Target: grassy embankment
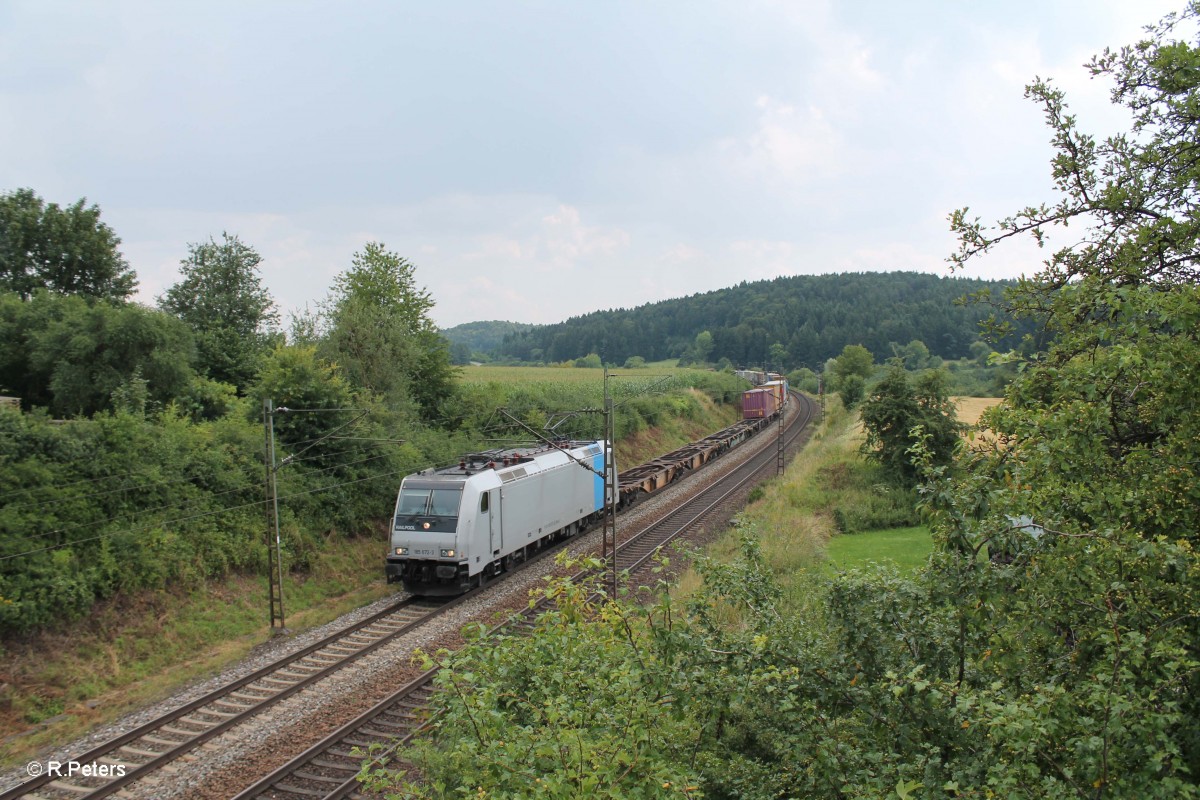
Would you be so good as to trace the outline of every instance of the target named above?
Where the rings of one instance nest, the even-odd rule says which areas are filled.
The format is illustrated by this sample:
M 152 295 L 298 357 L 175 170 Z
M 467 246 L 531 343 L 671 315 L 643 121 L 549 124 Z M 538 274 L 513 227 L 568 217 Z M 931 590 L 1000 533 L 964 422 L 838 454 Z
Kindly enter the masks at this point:
M 809 579 L 820 571 L 852 569 L 873 562 L 890 562 L 903 571 L 913 571 L 925 563 L 931 550 L 930 530 L 921 524 L 871 528 L 872 519 L 885 520 L 895 513 L 887 499 L 891 493 L 878 466 L 868 463 L 858 452 L 864 437 L 856 414 L 847 413 L 835 398 L 830 399 L 826 420 L 800 456 L 795 459 L 781 478 L 774 480 L 752 495 L 753 500 L 739 518 L 739 526 L 755 530 L 764 554 L 790 601 L 803 607 Z M 984 409 L 1000 401 L 993 398 L 960 398 L 957 402 L 960 420 L 974 425 Z M 740 546 L 737 530 L 728 532 L 709 548 L 709 554 L 721 560 L 733 560 Z M 699 578 L 691 571 L 680 582 L 684 594 L 694 588 Z M 839 521 L 867 526 L 853 533 L 840 533 Z
M 126 596 L 100 604 L 88 618 L 59 630 L 3 643 L 0 658 L 0 767 L 24 762 L 40 749 L 60 744 L 126 712 L 163 697 L 187 683 L 215 673 L 244 656 L 268 636 L 265 580 L 244 576 L 211 582 L 203 591 L 189 593 L 165 591 Z M 321 624 L 393 591 L 382 581 L 383 527 L 378 532 L 356 538 L 332 537 L 308 574 L 288 576 L 284 587 L 288 626 L 293 632 Z M 731 406 L 717 406 L 699 392 L 689 391 L 686 400 L 691 416 L 660 415 L 656 425 L 633 432 L 617 443 L 618 465 L 634 465 L 729 424 L 736 414 Z M 598 370 L 481 367 L 465 370 L 464 381 L 571 384 L 600 381 Z M 617 372 L 636 378 L 664 373 L 662 369 Z

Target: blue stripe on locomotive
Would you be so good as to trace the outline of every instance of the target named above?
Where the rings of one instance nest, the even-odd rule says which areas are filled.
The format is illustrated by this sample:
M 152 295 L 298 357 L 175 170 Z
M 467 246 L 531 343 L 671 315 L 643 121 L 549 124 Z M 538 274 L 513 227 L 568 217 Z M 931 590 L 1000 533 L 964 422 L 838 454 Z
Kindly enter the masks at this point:
M 607 473 L 604 467 L 604 457 L 603 452 L 593 457 L 592 462 L 592 467 L 600 473 L 593 478 L 594 496 L 594 510 L 598 511 L 605 507 L 605 482 L 602 476 Z

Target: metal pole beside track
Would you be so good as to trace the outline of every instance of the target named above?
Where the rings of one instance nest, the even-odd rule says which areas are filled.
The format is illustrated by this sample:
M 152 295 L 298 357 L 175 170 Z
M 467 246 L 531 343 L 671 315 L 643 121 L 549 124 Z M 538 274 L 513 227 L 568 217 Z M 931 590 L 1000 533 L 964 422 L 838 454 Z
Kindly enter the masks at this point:
M 278 507 L 277 482 L 277 468 L 275 462 L 275 447 L 273 429 L 274 408 L 272 399 L 265 399 L 263 408 L 265 433 L 266 503 L 267 530 L 266 535 L 270 623 L 273 633 L 281 633 L 286 631 L 282 591 L 283 577 Z
M 617 489 L 614 456 L 615 426 L 615 408 L 609 389 L 609 377 L 607 367 L 604 371 L 605 447 L 605 506 L 604 543 L 602 547 L 602 558 L 606 559 L 610 573 L 609 590 L 611 599 L 616 600 L 618 582 L 616 556 L 617 543 L 616 532 L 616 519 Z

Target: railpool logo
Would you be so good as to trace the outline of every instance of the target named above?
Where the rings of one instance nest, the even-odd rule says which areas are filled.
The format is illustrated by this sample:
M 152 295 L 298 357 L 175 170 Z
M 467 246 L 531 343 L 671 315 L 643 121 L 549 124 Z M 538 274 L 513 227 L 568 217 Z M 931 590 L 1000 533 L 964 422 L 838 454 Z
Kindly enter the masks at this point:
M 37 778 L 43 775 L 53 778 L 67 778 L 76 776 L 85 777 L 120 778 L 125 776 L 127 765 L 102 764 L 97 762 L 85 763 L 74 761 L 65 761 L 49 760 L 43 764 L 39 761 L 32 761 L 27 764 L 27 773 L 30 777 Z

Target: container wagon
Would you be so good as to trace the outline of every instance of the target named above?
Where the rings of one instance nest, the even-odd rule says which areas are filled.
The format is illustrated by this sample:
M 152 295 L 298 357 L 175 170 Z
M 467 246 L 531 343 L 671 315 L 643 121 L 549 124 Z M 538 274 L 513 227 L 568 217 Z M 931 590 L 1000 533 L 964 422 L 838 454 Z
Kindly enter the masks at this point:
M 773 417 L 778 411 L 780 406 L 776 393 L 770 387 L 748 390 L 742 394 L 742 419 L 764 419 Z

